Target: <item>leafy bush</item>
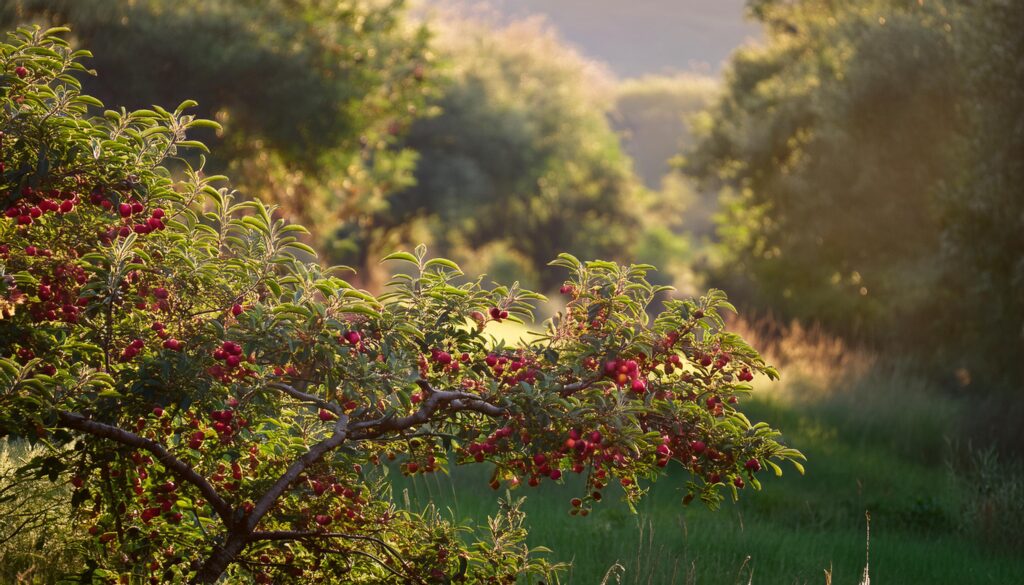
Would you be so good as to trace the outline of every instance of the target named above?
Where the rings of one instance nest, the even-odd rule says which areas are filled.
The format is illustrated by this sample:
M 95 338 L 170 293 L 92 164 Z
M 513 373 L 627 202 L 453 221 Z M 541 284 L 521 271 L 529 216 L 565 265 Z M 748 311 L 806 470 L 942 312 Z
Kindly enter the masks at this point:
M 654 480 L 672 461 L 690 471 L 689 494 L 715 506 L 725 492 L 760 486 L 758 471 L 803 456 L 777 442 L 778 433 L 764 423 L 752 424 L 737 408 L 755 374 L 777 375 L 746 342 L 724 330 L 720 310 L 732 308 L 719 290 L 695 300 L 673 301 L 651 322 L 645 308 L 659 290 L 644 279 L 649 266 L 625 266 L 562 255 L 553 263 L 569 271 L 561 291 L 569 298 L 566 310 L 534 343 L 510 348 L 485 335 L 488 324 L 527 317 L 540 296 L 517 286 L 483 287 L 481 278 L 465 283 L 455 262 L 400 251 L 385 258 L 404 266 L 379 298 L 350 286 L 335 269 L 304 261 L 313 251 L 296 239 L 305 229 L 272 216 L 274 210 L 257 201 L 241 202 L 179 156 L 182 150 L 204 148 L 187 133 L 217 124 L 186 113 L 192 105 L 87 115 L 99 101 L 80 92 L 83 51 L 72 51 L 56 30 L 21 29 L 0 48 L 0 157 L 2 164 L 0 319 L 0 433 L 49 446 L 31 467 L 49 478 L 67 477 L 74 489 L 70 502 L 87 535 L 85 579 L 213 582 L 223 577 L 260 582 L 503 582 L 549 575 L 556 569 L 523 545 L 522 516 L 511 498 L 483 534 L 471 536 L 434 513 L 413 513 L 390 500 L 385 462 L 395 457 L 404 474 L 434 473 L 455 462 L 492 464 L 491 488 L 558 481 L 565 472 L 584 474 L 586 487 L 570 505 L 572 515 L 586 516 L 611 482 L 619 482 L 631 502 L 643 495 L 642 480 Z M 184 170 L 174 175 L 164 166 L 176 158 Z

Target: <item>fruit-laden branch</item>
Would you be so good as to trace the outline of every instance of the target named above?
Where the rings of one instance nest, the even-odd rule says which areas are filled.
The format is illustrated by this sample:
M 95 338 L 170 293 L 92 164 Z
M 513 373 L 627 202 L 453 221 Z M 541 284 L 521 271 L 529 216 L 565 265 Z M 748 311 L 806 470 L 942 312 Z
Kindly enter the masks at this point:
M 319 540 L 334 539 L 352 540 L 369 542 L 379 546 L 399 562 L 404 570 L 409 571 L 409 567 L 398 551 L 381 539 L 373 536 L 334 532 L 300 531 L 264 531 L 251 534 L 250 541 L 271 541 L 317 539 Z M 423 582 L 419 579 L 415 579 L 411 573 L 402 575 L 378 558 L 363 551 L 352 550 L 344 551 L 322 548 L 321 551 L 338 554 L 359 554 L 371 559 L 398 577 L 408 580 L 415 580 L 418 584 Z
M 158 443 L 117 427 L 92 420 L 80 414 L 64 411 L 58 411 L 58 416 L 62 426 L 89 434 L 96 437 L 109 439 L 122 444 L 144 450 L 154 455 L 161 464 L 178 478 L 195 486 L 210 504 L 227 527 L 232 525 L 232 508 L 217 492 L 213 486 L 187 464 L 174 456 L 163 446 Z
M 326 454 L 341 445 L 347 438 L 349 417 L 342 413 L 335 423 L 331 436 L 317 443 L 291 465 L 259 499 L 241 525 L 227 524 L 229 531 L 227 537 L 222 546 L 217 547 L 197 573 L 194 583 L 213 583 L 217 581 L 229 565 L 251 540 L 252 535 L 258 523 L 271 509 L 288 489 L 308 467 L 316 463 Z M 305 394 L 290 387 L 288 388 L 300 394 Z
M 262 518 L 273 506 L 289 487 L 310 466 L 316 463 L 326 454 L 344 443 L 349 434 L 349 417 L 342 412 L 335 422 L 332 435 L 314 445 L 288 468 L 256 503 L 246 520 L 245 533 L 251 533 Z
M 374 439 L 390 432 L 402 431 L 427 422 L 437 411 L 447 406 L 456 411 L 472 411 L 494 417 L 504 416 L 508 412 L 505 408 L 488 403 L 475 394 L 455 391 L 437 391 L 426 381 L 420 380 L 416 382 L 427 395 L 418 411 L 403 417 L 386 417 L 354 423 L 351 428 L 350 436 L 354 440 Z
M 572 383 L 563 385 L 559 390 L 560 395 L 563 397 L 569 397 L 577 392 L 587 388 L 601 379 L 601 376 L 587 380 L 582 380 Z
M 349 555 L 358 555 L 369 559 L 386 570 L 393 575 L 403 580 L 407 583 L 413 583 L 417 585 L 427 585 L 424 581 L 410 574 L 401 574 L 379 558 L 365 551 L 357 550 L 340 550 L 324 547 L 317 546 L 313 552 L 320 554 L 337 554 L 342 556 Z
M 305 392 L 287 384 L 279 382 L 268 383 L 268 387 L 279 390 L 298 400 L 314 404 L 335 414 L 341 417 L 344 413 L 343 409 L 337 404 Z

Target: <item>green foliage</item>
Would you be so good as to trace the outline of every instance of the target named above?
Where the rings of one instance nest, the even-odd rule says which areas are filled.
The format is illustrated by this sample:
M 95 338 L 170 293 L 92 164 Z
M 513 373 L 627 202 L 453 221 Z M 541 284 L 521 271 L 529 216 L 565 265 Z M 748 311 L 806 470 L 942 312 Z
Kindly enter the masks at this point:
M 252 2 L 237 0 L 145 0 L 137 2 L 109 2 L 105 0 L 17 0 L 0 7 L 0 23 L 40 21 L 53 25 L 73 25 L 75 43 L 92 48 L 98 54 L 93 64 L 102 74 L 84 81 L 86 91 L 103 101 L 138 108 L 197 99 L 196 117 L 216 119 L 224 129 L 198 135 L 215 146 L 207 172 L 229 174 L 243 195 L 276 203 L 290 217 L 309 226 L 315 236 L 307 240 L 320 246 L 341 221 L 377 211 L 390 191 L 408 183 L 414 160 L 411 153 L 392 148 L 396 137 L 422 110 L 433 74 L 426 30 L 408 25 L 402 0 L 375 1 L 275 0 Z
M 6 583 L 54 583 L 65 574 L 77 569 L 83 562 L 82 547 L 88 536 L 76 529 L 70 506 L 71 487 L 63 482 L 55 483 L 31 473 L 31 460 L 45 458 L 48 454 L 47 449 L 41 445 L 31 448 L 20 442 L 12 443 L 0 438 L 0 580 Z
M 345 235 L 361 243 L 374 240 L 373 229 L 395 230 L 418 218 L 437 218 L 434 243 L 444 251 L 478 250 L 496 242 L 526 259 L 540 275 L 543 288 L 557 287 L 557 275 L 540 269 L 557 253 L 567 249 L 580 256 L 629 259 L 630 237 L 639 223 L 634 201 L 641 191 L 606 117 L 609 106 L 598 90 L 603 79 L 593 65 L 561 43 L 551 32 L 524 22 L 499 30 L 479 23 L 458 20 L 454 23 L 437 22 L 439 55 L 449 63 L 449 76 L 434 104 L 440 113 L 415 121 L 402 144 L 419 154 L 414 185 L 391 197 L 388 209 L 366 227 L 345 227 Z
M 700 144 L 686 155 L 685 171 L 722 192 L 723 209 L 718 226 L 721 243 L 719 276 L 748 290 L 748 299 L 788 317 L 822 320 L 834 329 L 872 340 L 916 345 L 928 335 L 927 351 L 943 350 L 946 363 L 972 364 L 982 377 L 1014 379 L 1020 375 L 1018 356 L 1024 344 L 1019 261 L 1022 251 L 1019 186 L 1021 142 L 1019 132 L 1021 73 L 1019 59 L 997 56 L 1020 55 L 1021 7 L 1016 3 L 906 2 L 878 1 L 844 5 L 809 0 L 793 3 L 751 2 L 752 13 L 768 27 L 769 41 L 763 48 L 744 49 L 734 56 L 724 94 L 708 119 Z
M 512 347 L 485 334 L 489 324 L 527 319 L 542 296 L 515 285 L 489 287 L 466 277 L 452 260 L 428 257 L 424 247 L 385 258 L 402 268 L 379 297 L 341 279 L 344 270 L 307 261 L 313 251 L 298 239 L 306 230 L 276 217 L 275 208 L 216 187 L 225 177 L 207 175 L 181 153 L 205 149 L 188 131 L 218 125 L 188 113 L 194 104 L 89 115 L 98 100 L 84 95 L 74 74 L 87 54 L 73 51 L 56 30 L 21 29 L 0 46 L 0 153 L 4 218 L 0 220 L 0 434 L 44 445 L 48 450 L 29 469 L 56 482 L 70 475 L 72 512 L 87 535 L 82 581 L 110 583 L 119 580 L 301 582 L 492 583 L 557 578 L 557 567 L 524 545 L 519 501 L 509 498 L 487 532 L 467 546 L 458 527 L 430 510 L 419 514 L 393 502 L 385 459 L 397 458 L 403 474 L 443 472 L 450 463 L 490 463 L 493 487 L 555 482 L 572 471 L 587 479 L 570 512 L 586 517 L 610 482 L 619 482 L 632 505 L 671 462 L 691 475 L 688 493 L 715 507 L 726 493 L 761 487 L 758 472 L 786 460 L 801 470 L 799 452 L 779 442 L 779 433 L 764 423 L 753 423 L 737 408 L 755 375 L 778 376 L 748 344 L 725 328 L 721 312 L 733 309 L 721 291 L 671 303 L 652 321 L 647 307 L 661 290 L 645 280 L 650 266 L 581 261 L 564 253 L 553 263 L 567 269 L 568 307 L 536 341 Z
M 1024 184 L 1024 87 L 1024 40 L 1019 33 L 1024 27 L 1024 5 L 1014 2 L 984 2 L 963 7 L 954 38 L 956 53 L 965 73 L 958 89 L 963 95 L 959 103 L 969 124 L 957 147 L 963 158 L 957 168 L 959 175 L 941 190 L 939 198 L 943 227 L 942 251 L 943 275 L 941 286 L 950 292 L 941 298 L 942 312 L 953 317 L 941 319 L 949 334 L 963 340 L 963 346 L 972 348 L 985 366 L 982 376 L 1002 378 L 1016 391 L 1024 371 L 1019 358 L 1024 348 L 1024 202 L 1021 189 Z

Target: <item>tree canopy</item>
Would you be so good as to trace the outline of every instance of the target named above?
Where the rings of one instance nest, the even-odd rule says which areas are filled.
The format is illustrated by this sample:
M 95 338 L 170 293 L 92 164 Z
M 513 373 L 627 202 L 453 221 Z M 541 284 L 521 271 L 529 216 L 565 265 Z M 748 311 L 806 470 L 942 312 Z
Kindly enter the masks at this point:
M 567 309 L 533 342 L 510 347 L 485 333 L 493 322 L 526 317 L 542 297 L 516 285 L 488 287 L 464 275 L 453 261 L 428 257 L 422 248 L 385 257 L 403 268 L 379 297 L 343 281 L 343 271 L 305 260 L 313 251 L 296 239 L 305 229 L 274 217 L 274 209 L 257 200 L 241 201 L 183 155 L 204 147 L 188 134 L 220 125 L 192 114 L 189 100 L 174 109 L 103 110 L 100 101 L 83 93 L 77 78 L 89 53 L 71 49 L 59 29 L 22 28 L 0 47 L 0 239 L 0 435 L 46 445 L 30 466 L 41 476 L 73 485 L 72 510 L 89 536 L 83 580 L 213 583 L 223 576 L 260 582 L 510 583 L 519 578 L 545 578 L 556 569 L 523 544 L 522 514 L 511 497 L 487 529 L 470 535 L 435 512 L 417 512 L 395 504 L 387 485 L 390 458 L 404 474 L 436 473 L 452 463 L 487 464 L 493 469 L 491 487 L 533 485 L 576 472 L 586 478 L 584 490 L 567 507 L 584 517 L 614 481 L 632 502 L 671 464 L 689 471 L 688 493 L 714 507 L 726 493 L 760 485 L 758 471 L 801 459 L 766 423 L 752 423 L 739 408 L 755 375 L 778 376 L 749 345 L 725 329 L 721 312 L 732 308 L 720 290 L 692 300 L 674 300 L 653 320 L 646 309 L 658 290 L 644 279 L 649 267 L 559 256 L 553 263 L 566 271 Z
M 1019 99 L 1021 83 L 1020 59 L 993 55 L 1021 55 L 1019 35 L 1011 31 L 1023 16 L 1019 6 L 1001 3 L 871 1 L 845 5 L 819 1 L 781 2 L 767 0 L 750 3 L 750 12 L 766 26 L 769 38 L 765 46 L 739 50 L 732 60 L 724 93 L 708 118 L 699 143 L 686 153 L 683 170 L 721 193 L 719 281 L 733 284 L 745 299 L 784 316 L 820 320 L 833 329 L 872 342 L 918 345 L 923 336 L 934 338 L 953 364 L 967 360 L 994 377 L 1020 369 L 1015 356 L 1024 345 L 1024 321 L 1019 302 L 1020 212 L 1020 186 L 1012 180 L 1020 171 Z M 988 358 L 1002 355 L 1000 367 Z

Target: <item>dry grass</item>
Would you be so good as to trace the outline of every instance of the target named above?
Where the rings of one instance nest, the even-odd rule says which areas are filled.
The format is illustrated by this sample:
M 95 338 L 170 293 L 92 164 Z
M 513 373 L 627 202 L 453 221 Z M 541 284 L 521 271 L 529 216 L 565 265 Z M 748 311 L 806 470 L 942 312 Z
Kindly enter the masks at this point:
M 730 321 L 729 328 L 759 350 L 767 362 L 779 367 L 783 374 L 783 383 L 759 388 L 768 391 L 774 397 L 786 399 L 817 400 L 828 398 L 844 388 L 844 383 L 862 378 L 877 364 L 877 358 L 868 351 L 853 346 L 836 336 L 829 333 L 819 326 L 805 326 L 795 321 L 785 325 L 771 318 L 749 320 L 737 317 Z

